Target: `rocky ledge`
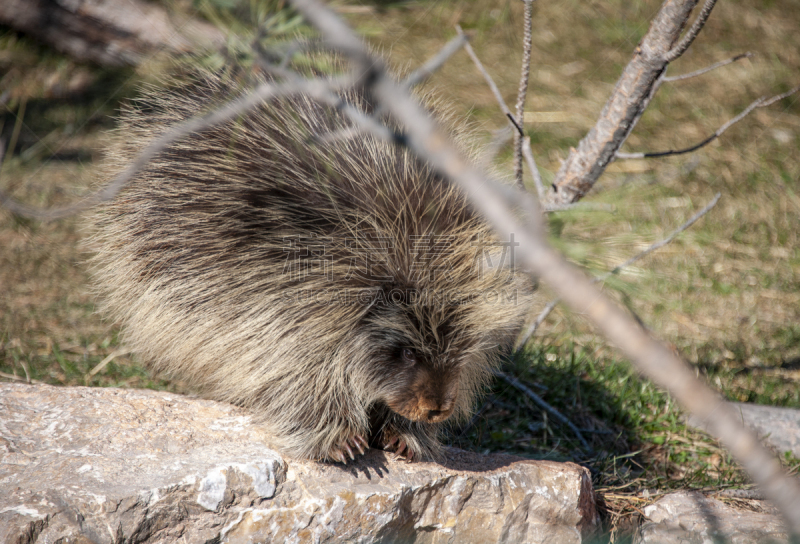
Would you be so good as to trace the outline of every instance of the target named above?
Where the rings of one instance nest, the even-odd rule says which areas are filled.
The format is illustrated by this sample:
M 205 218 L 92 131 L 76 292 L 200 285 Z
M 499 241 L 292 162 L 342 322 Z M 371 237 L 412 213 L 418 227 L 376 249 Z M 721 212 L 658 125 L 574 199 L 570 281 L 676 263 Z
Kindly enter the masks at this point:
M 67 542 L 83 543 L 328 542 L 451 542 L 578 543 L 593 533 L 599 524 L 588 470 L 573 464 L 526 460 L 506 455 L 482 456 L 449 448 L 443 463 L 408 463 L 375 449 L 350 466 L 287 459 L 269 448 L 269 438 L 244 410 L 225 404 L 154 391 L 88 388 L 68 388 L 0 383 L 0 543 Z

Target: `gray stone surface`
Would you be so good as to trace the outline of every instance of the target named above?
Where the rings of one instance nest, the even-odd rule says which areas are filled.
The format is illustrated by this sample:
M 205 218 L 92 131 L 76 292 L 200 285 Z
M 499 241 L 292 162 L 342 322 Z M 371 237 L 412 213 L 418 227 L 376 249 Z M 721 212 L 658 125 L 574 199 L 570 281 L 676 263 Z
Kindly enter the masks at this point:
M 733 404 L 739 411 L 744 422 L 753 429 L 781 454 L 789 451 L 796 457 L 800 457 L 800 410 L 742 403 Z
M 381 451 L 371 450 L 363 459 L 347 466 L 285 459 L 268 447 L 269 439 L 244 411 L 229 405 L 152 391 L 0 384 L 0 544 L 68 542 L 72 543 L 339 542 L 579 542 L 594 531 L 598 523 L 588 471 L 574 464 L 530 461 L 503 455 L 484 456 L 450 449 L 443 463 L 407 463 Z
M 780 518 L 771 507 L 759 501 L 751 501 L 751 504 L 759 504 L 762 511 L 757 511 L 735 508 L 715 499 L 706 497 L 698 493 L 681 492 L 667 495 L 644 509 L 644 513 L 648 520 L 640 528 L 634 540 L 635 544 L 714 544 L 721 542 L 728 544 L 763 544 L 789 541 Z

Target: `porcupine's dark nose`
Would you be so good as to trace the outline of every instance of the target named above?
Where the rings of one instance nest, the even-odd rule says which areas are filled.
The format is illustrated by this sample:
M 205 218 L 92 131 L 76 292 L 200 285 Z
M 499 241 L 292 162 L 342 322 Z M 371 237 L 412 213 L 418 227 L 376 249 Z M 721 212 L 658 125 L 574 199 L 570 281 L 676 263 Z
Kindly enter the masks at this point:
M 428 420 L 432 420 L 436 418 L 441 415 L 444 411 L 442 410 L 429 410 L 427 414 L 427 418 Z
M 425 420 L 430 423 L 436 423 L 447 419 L 450 415 L 453 408 L 452 403 L 446 402 L 448 403 L 437 403 L 432 406 L 429 406 L 428 409 L 423 411 Z

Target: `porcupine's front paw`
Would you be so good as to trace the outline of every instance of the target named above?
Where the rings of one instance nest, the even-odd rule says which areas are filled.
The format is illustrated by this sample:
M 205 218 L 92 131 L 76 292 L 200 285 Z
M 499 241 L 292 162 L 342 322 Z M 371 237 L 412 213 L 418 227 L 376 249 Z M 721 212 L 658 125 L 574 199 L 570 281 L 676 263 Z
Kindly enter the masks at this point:
M 355 460 L 355 454 L 364 454 L 367 449 L 369 448 L 368 441 L 358 434 L 355 434 L 347 438 L 338 445 L 329 451 L 327 457 L 332 460 L 347 464 L 348 460 Z
M 412 461 L 414 456 L 414 452 L 404 439 L 399 436 L 395 435 L 393 436 L 388 436 L 383 440 L 382 449 L 385 451 L 389 451 L 394 453 L 400 457 Z
M 437 439 L 438 431 L 438 426 L 410 424 L 403 422 L 385 425 L 378 438 L 377 443 L 383 450 L 391 452 L 409 461 L 416 460 L 432 460 L 438 457 L 441 447 Z

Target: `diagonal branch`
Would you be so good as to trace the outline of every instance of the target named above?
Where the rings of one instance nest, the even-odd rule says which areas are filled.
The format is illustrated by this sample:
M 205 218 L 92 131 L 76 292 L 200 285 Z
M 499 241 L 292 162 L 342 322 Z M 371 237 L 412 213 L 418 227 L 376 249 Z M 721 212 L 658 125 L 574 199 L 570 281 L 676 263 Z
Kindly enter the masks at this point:
M 21 203 L 0 189 L 0 206 L 7 208 L 16 215 L 42 220 L 55 220 L 79 213 L 101 202 L 111 200 L 125 186 L 135 174 L 168 145 L 193 133 L 234 118 L 242 112 L 277 94 L 281 91 L 271 84 L 264 83 L 252 92 L 233 100 L 226 106 L 209 114 L 191 119 L 178 125 L 149 144 L 125 170 L 118 175 L 106 186 L 75 204 L 47 209 L 43 209 Z
M 336 96 L 332 89 L 343 87 L 350 84 L 350 79 L 335 80 L 327 79 L 306 79 L 299 78 L 286 83 L 262 83 L 257 88 L 238 97 L 222 107 L 207 114 L 193 118 L 179 124 L 153 141 L 119 174 L 107 185 L 76 203 L 65 206 L 45 209 L 28 205 L 18 201 L 0 189 L 0 207 L 4 207 L 16 215 L 46 221 L 59 219 L 79 213 L 97 204 L 113 199 L 136 174 L 151 160 L 169 145 L 189 135 L 235 118 L 244 112 L 274 98 L 295 93 L 306 93 L 337 107 L 346 107 L 330 97 Z M 378 122 L 370 118 L 361 120 L 374 131 L 385 131 L 382 137 L 389 138 L 393 136 L 387 128 Z
M 556 419 L 557 421 L 566 426 L 573 432 L 578 440 L 581 444 L 584 452 L 590 455 L 594 453 L 593 449 L 585 439 L 579 429 L 567 418 L 528 387 L 515 377 L 500 371 L 493 373 L 526 395 L 536 404 Z
M 436 71 L 454 54 L 468 43 L 467 35 L 460 33 L 456 37 L 451 40 L 433 57 L 427 61 L 420 67 L 409 75 L 404 82 L 408 87 L 413 87 L 421 83 L 431 76 Z

